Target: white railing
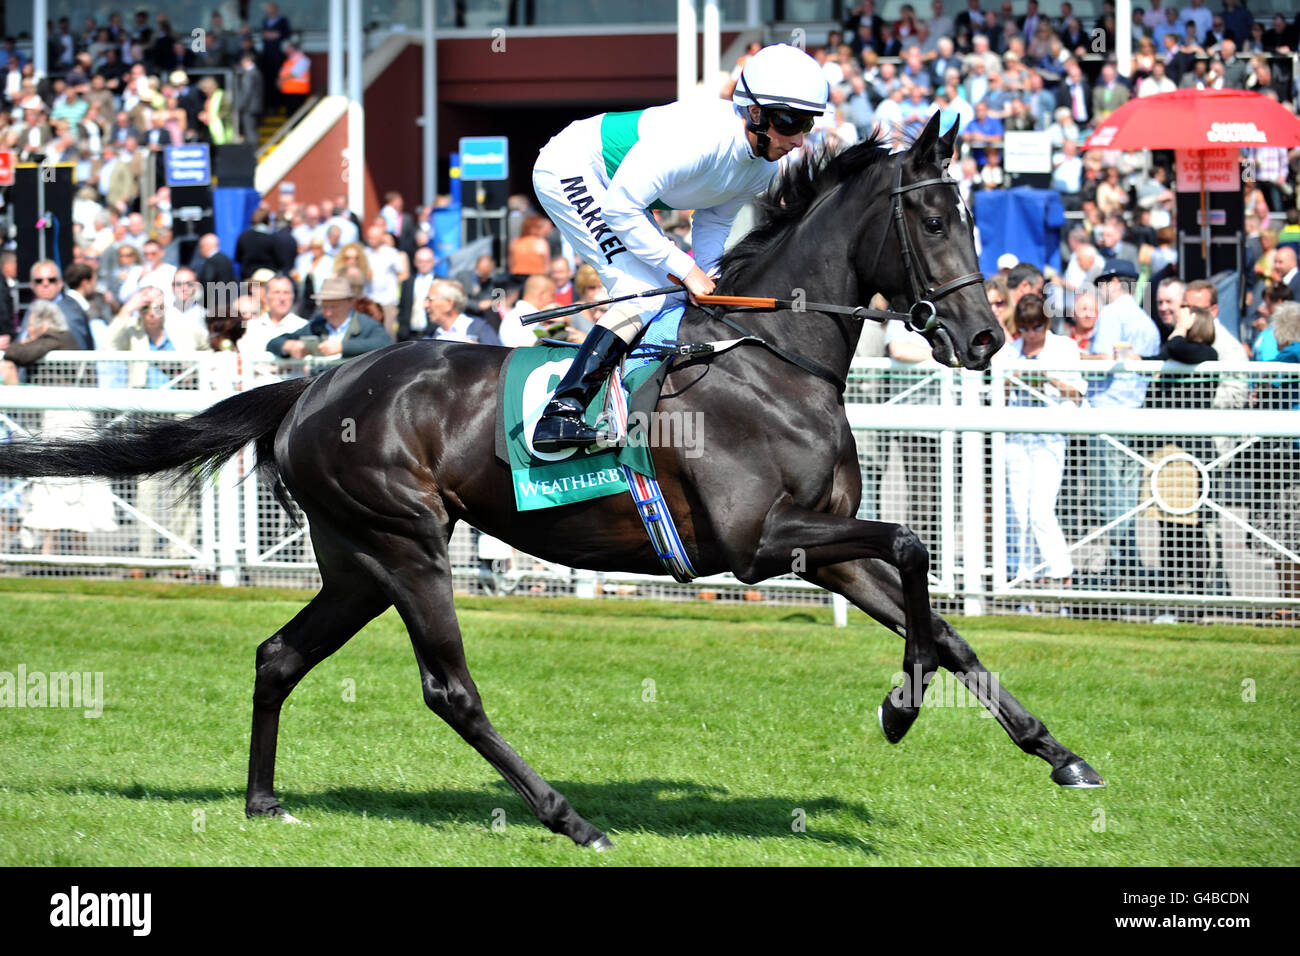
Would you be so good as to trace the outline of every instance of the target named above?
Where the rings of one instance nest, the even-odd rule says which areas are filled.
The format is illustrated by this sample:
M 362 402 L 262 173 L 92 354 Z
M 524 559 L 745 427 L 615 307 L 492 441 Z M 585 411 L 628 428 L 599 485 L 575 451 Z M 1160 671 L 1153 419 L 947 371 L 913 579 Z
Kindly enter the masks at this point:
M 909 523 L 932 553 L 931 588 L 938 603 L 974 614 L 1012 609 L 1165 615 L 1198 609 L 1236 618 L 1300 610 L 1300 513 L 1300 467 L 1299 365 L 1207 365 L 1191 368 L 1153 362 L 1087 363 L 1069 370 L 1044 369 L 1032 363 L 980 373 L 898 366 L 884 359 L 858 359 L 851 372 L 845 409 L 857 441 L 864 488 L 860 517 Z M 308 529 L 293 524 L 250 470 L 251 450 L 228 463 L 193 501 L 164 496 L 148 481 L 115 482 L 108 492 L 116 531 L 49 531 L 24 527 L 34 490 L 32 483 L 0 479 L 0 569 L 18 572 L 55 568 L 139 569 L 237 583 L 316 586 Z M 229 353 L 55 353 L 38 365 L 31 385 L 0 388 L 0 436 L 36 433 L 49 413 L 80 410 L 100 424 L 128 412 L 187 415 L 272 376 L 302 374 L 304 363 L 249 364 Z M 460 586 L 533 593 L 623 594 L 682 599 L 702 594 L 823 603 L 827 596 L 791 573 L 753 589 L 724 574 L 681 585 L 648 575 L 594 574 L 536 562 L 461 527 L 452 540 L 453 565 Z M 1025 435 L 1060 448 L 1060 475 L 1036 474 L 1039 485 L 1061 479 L 1054 515 L 1064 537 L 1071 577 L 1046 579 L 1043 557 L 1019 554 L 1037 536 L 1020 534 L 1008 498 L 1010 461 Z M 1167 408 L 1008 407 L 1008 395 L 1044 401 L 1037 377 L 1046 372 L 1082 374 L 1093 383 L 1114 373 L 1148 380 L 1147 402 L 1162 396 Z M 97 387 L 136 362 L 161 370 L 153 388 Z M 1124 471 L 1127 483 L 1101 492 L 1103 465 Z M 1116 543 L 1132 547 L 1130 574 L 1112 568 Z M 1239 408 L 1187 407 L 1225 401 Z

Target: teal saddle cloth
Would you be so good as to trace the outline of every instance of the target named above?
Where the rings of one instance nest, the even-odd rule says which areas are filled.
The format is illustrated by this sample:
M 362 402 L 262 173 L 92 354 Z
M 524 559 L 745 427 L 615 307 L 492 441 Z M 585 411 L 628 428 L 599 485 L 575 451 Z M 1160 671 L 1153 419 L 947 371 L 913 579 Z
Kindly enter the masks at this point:
M 649 478 L 656 477 L 649 447 L 633 443 L 584 451 L 575 449 L 549 454 L 536 453 L 529 444 L 533 428 L 576 352 L 576 347 L 542 342 L 538 346 L 515 349 L 507 362 L 498 393 L 496 456 L 511 469 L 516 505 L 520 511 L 550 508 L 629 491 L 622 465 Z M 676 340 L 684 307 L 676 304 L 658 313 L 625 361 L 623 376 L 628 395 L 628 416 L 653 412 L 672 359 L 657 347 Z M 608 383 L 604 384 L 587 409 L 587 422 L 594 425 L 605 408 Z

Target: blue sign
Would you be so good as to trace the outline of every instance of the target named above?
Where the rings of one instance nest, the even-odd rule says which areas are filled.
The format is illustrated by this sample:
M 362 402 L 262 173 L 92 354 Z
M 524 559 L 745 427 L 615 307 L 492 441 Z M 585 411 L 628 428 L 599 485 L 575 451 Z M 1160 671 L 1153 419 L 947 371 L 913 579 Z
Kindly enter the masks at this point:
M 184 186 L 200 186 L 209 185 L 211 181 L 211 174 L 209 148 L 207 144 L 192 144 L 179 146 L 169 146 L 164 148 L 165 179 L 167 187 Z
M 447 259 L 450 255 L 461 247 L 461 209 L 458 203 L 433 210 L 431 218 L 433 235 L 432 244 L 436 262 L 435 272 L 440 277 L 447 277 L 449 270 Z
M 504 180 L 509 178 L 508 167 L 508 137 L 464 137 L 459 140 L 461 179 L 469 181 Z

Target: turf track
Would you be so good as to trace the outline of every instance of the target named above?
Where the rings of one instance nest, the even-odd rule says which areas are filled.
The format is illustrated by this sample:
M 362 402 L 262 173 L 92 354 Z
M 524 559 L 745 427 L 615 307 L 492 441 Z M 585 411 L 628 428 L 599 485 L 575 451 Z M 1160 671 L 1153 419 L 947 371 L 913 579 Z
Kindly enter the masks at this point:
M 939 693 L 902 745 L 888 746 L 875 728 L 875 709 L 901 662 L 902 643 L 857 613 L 842 631 L 831 627 L 829 609 L 529 599 L 461 599 L 468 656 L 490 715 L 505 737 L 619 846 L 614 854 L 587 853 L 542 828 L 487 764 L 422 705 L 410 644 L 391 610 L 311 674 L 291 696 L 282 719 L 277 784 L 284 804 L 310 827 L 243 817 L 254 647 L 302 605 L 301 593 L 111 583 L 4 581 L 0 581 L 0 672 L 102 671 L 106 704 L 98 720 L 71 709 L 0 708 L 0 865 L 502 864 L 655 865 L 1243 865 L 1300 863 L 1300 793 L 1295 754 L 1300 675 L 1300 634 L 1287 629 L 1131 625 L 1016 618 L 967 619 L 958 625 L 984 660 L 1061 740 L 1091 761 L 1111 784 L 1105 791 L 1061 791 L 1049 782 L 1047 765 L 1023 754 L 961 693 Z M 1255 701 L 1243 700 L 1243 681 L 1253 681 Z

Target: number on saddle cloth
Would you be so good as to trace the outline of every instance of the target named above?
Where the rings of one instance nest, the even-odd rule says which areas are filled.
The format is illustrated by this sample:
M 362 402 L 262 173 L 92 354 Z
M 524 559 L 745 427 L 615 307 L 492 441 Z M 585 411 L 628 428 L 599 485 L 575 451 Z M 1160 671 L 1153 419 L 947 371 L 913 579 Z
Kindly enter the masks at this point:
M 514 350 L 507 362 L 498 396 L 497 457 L 511 467 L 519 511 L 550 507 L 629 490 L 621 469 L 623 465 L 646 477 L 654 478 L 653 461 L 648 448 L 632 443 L 614 448 L 571 449 L 548 454 L 537 453 L 529 443 L 534 426 L 577 350 L 568 347 L 542 345 Z M 637 401 L 629 407 L 633 410 L 653 410 L 664 375 L 655 371 L 666 361 L 662 349 L 632 349 L 622 378 Z M 684 307 L 676 305 L 660 312 L 648 325 L 640 341 L 648 345 L 660 345 L 676 337 Z M 592 425 L 604 410 L 607 387 L 600 389 L 587 412 L 587 422 Z

